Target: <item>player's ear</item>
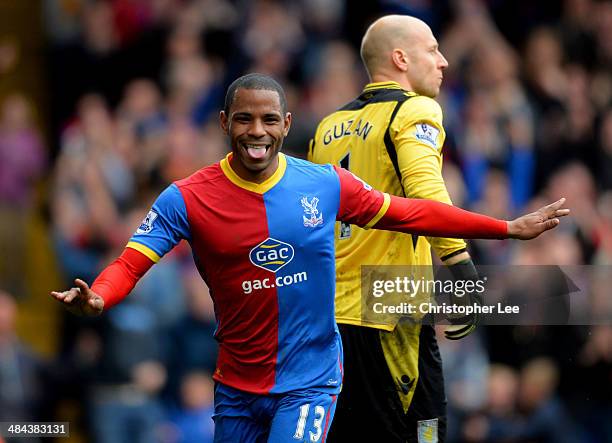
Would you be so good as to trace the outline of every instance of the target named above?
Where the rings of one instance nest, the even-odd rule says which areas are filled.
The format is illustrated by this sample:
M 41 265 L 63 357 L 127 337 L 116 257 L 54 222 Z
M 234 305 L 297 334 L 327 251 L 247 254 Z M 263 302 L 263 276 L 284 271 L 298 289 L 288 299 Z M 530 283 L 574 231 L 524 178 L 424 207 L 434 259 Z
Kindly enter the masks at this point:
M 222 110 L 219 115 L 220 123 L 220 125 L 225 134 L 228 135 L 229 133 L 229 124 L 228 117 L 224 111 Z
M 289 112 L 288 111 L 285 115 L 284 122 L 284 136 L 287 136 L 291 125 L 292 117 L 291 113 Z
M 391 57 L 392 61 L 396 68 L 400 70 L 401 72 L 405 72 L 408 68 L 408 57 L 405 51 L 401 49 L 397 48 L 392 50 Z

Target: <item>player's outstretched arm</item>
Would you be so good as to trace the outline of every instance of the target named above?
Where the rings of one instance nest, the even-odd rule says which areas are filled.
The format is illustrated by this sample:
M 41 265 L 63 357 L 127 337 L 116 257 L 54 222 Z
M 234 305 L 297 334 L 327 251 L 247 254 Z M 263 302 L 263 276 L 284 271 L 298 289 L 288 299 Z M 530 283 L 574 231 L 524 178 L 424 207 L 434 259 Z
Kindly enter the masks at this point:
M 555 228 L 559 223 L 559 218 L 568 215 L 570 210 L 563 207 L 566 199 L 563 198 L 534 212 L 508 222 L 466 210 L 433 200 L 411 199 L 380 193 L 349 172 L 338 167 L 333 166 L 340 179 L 340 206 L 336 219 L 363 227 L 436 237 L 475 239 L 501 239 L 512 238 L 526 240 L 534 238 L 546 231 Z
M 134 249 L 127 247 L 119 257 L 105 269 L 101 273 L 90 288 L 85 281 L 79 279 L 75 280 L 76 287 L 64 292 L 51 291 L 51 296 L 65 305 L 68 310 L 77 315 L 93 316 L 101 314 L 104 309 L 108 309 L 123 300 L 131 291 L 139 280 L 154 263 L 149 257 Z
M 534 212 L 508 222 L 465 210 L 439 202 L 428 200 L 405 199 L 400 197 L 390 196 L 390 202 L 387 210 L 373 228 L 440 237 L 496 239 L 512 238 L 526 240 L 534 238 L 546 231 L 555 228 L 559 223 L 559 218 L 569 214 L 569 209 L 562 208 L 566 199 L 561 199 Z
M 532 239 L 538 236 L 545 231 L 555 228 L 560 223 L 559 218 L 568 215 L 571 209 L 563 208 L 566 199 L 562 198 L 553 203 L 543 207 L 534 212 L 522 216 L 514 220 L 508 222 L 508 237 L 517 239 L 526 240 Z
M 104 308 L 104 299 L 92 290 L 85 281 L 77 278 L 74 282 L 76 286 L 66 291 L 61 292 L 55 291 L 51 291 L 51 296 L 60 302 L 72 313 L 81 316 L 95 316 L 101 314 Z

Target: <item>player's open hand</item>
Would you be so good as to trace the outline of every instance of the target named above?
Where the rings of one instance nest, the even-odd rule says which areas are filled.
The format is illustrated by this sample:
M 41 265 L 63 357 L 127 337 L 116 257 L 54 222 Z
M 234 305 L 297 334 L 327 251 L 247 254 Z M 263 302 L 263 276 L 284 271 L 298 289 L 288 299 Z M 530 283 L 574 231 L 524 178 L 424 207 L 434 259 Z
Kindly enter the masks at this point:
M 104 304 L 104 300 L 97 294 L 91 290 L 86 282 L 79 279 L 75 279 L 76 286 L 66 291 L 62 292 L 52 291 L 51 296 L 62 303 L 71 313 L 81 316 L 96 316 L 103 312 Z
M 532 213 L 527 214 L 516 219 L 508 222 L 508 237 L 517 239 L 526 240 L 535 238 L 545 231 L 555 228 L 560 223 L 559 218 L 568 215 L 571 209 L 562 208 L 566 200 L 565 197 L 561 199 L 553 203 L 543 207 Z

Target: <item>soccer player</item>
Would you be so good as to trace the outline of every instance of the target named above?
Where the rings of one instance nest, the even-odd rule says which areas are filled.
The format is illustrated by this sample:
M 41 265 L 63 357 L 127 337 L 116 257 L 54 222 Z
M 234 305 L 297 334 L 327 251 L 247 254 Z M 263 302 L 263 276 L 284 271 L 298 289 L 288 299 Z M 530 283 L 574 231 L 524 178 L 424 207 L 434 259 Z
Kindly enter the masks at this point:
M 220 114 L 221 126 L 230 139 L 232 151 L 225 159 L 169 186 L 158 198 L 119 258 L 102 271 L 92 286 L 77 278 L 75 288 L 50 294 L 75 314 L 96 315 L 119 302 L 129 293 L 141 276 L 183 238 L 191 244 L 195 262 L 213 297 L 218 325 L 216 335 L 220 348 L 215 374 L 215 442 L 257 442 L 324 441 L 332 419 L 342 380 L 342 347 L 334 315 L 335 270 L 333 229 L 337 219 L 354 225 L 421 234 L 489 238 L 531 238 L 559 224 L 558 217 L 568 214 L 562 200 L 508 223 L 435 202 L 403 199 L 378 192 L 347 171 L 330 165 L 320 166 L 279 153 L 291 122 L 284 93 L 277 81 L 260 74 L 249 74 L 234 81 L 227 90 L 224 110 Z
M 430 246 L 458 279 L 475 279 L 477 274 L 463 240 L 399 234 L 395 232 L 367 230 L 340 221 L 336 234 L 337 279 L 336 288 L 336 317 L 343 340 L 346 369 L 343 388 L 329 440 L 334 442 L 355 441 L 415 442 L 444 441 L 446 424 L 445 413 L 446 403 L 441 362 L 433 326 L 405 322 L 397 325 L 376 323 L 373 319 L 362 318 L 360 265 L 414 265 L 419 271 L 432 265 Z M 331 163 L 346 168 L 376 188 L 393 195 L 451 203 L 441 173 L 443 144 L 445 137 L 440 106 L 432 99 L 439 94 L 444 70 L 448 65 L 429 26 L 414 17 L 392 15 L 380 18 L 369 27 L 362 40 L 361 56 L 371 81 L 357 98 L 322 120 L 309 149 L 309 159 L 317 163 Z M 449 339 L 462 338 L 474 330 L 477 316 L 464 317 L 465 324 L 449 327 L 445 333 Z M 368 423 L 366 429 L 354 423 Z

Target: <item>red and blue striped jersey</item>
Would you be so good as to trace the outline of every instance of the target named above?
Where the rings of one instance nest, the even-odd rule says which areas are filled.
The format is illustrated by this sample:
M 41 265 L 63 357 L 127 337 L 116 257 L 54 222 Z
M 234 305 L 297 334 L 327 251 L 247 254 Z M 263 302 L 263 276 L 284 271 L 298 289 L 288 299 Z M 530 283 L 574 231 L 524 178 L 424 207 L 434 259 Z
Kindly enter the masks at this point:
M 158 198 L 128 245 L 157 262 L 183 238 L 190 243 L 198 270 L 208 285 L 214 302 L 217 325 L 215 336 L 220 346 L 214 380 L 241 390 L 259 394 L 282 393 L 299 389 L 316 388 L 333 393 L 339 392 L 342 379 L 342 346 L 334 315 L 335 271 L 334 246 L 334 224 L 337 219 L 361 226 L 373 226 L 389 207 L 389 196 L 372 189 L 347 171 L 330 165 L 317 165 L 280 154 L 278 170 L 265 183 L 257 184 L 241 179 L 230 167 L 230 154 L 227 158 L 169 186 Z

